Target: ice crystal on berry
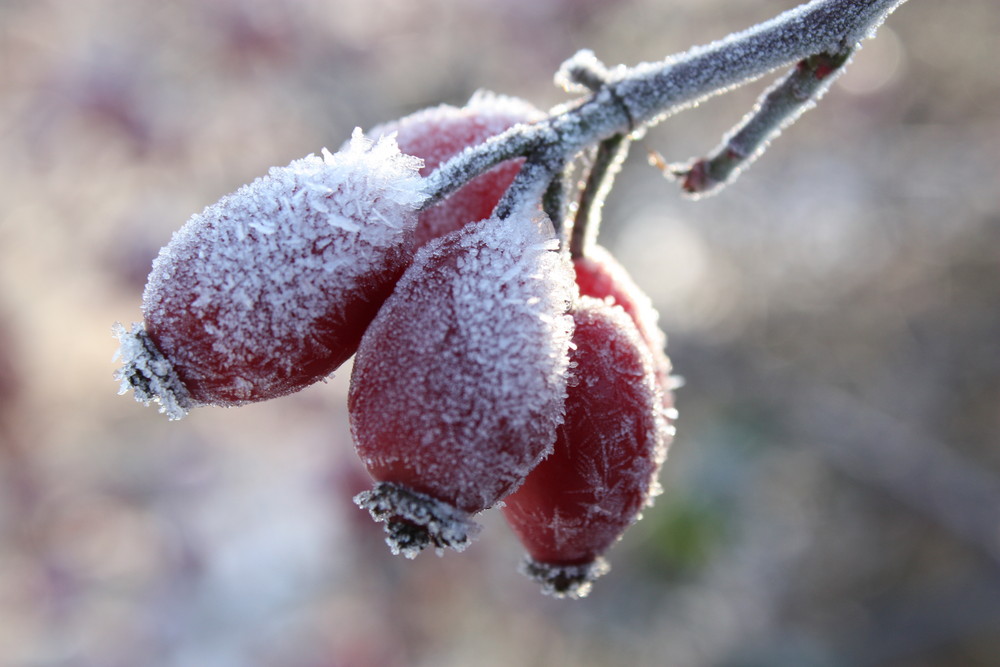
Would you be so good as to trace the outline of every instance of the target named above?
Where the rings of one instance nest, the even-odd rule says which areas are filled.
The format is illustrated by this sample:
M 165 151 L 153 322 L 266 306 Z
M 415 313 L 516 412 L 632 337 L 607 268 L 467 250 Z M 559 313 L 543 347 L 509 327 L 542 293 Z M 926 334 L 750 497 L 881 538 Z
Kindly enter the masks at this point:
M 171 364 L 159 351 L 149 338 L 141 324 L 135 324 L 130 331 L 117 322 L 113 328 L 113 334 L 119 339 L 120 345 L 114 358 L 122 362 L 122 366 L 114 375 L 121 383 L 119 394 L 124 394 L 133 389 L 137 401 L 147 405 L 153 402 L 159 403 L 161 413 L 166 414 L 169 419 L 176 420 L 185 416 L 192 403 L 190 396 Z
M 418 254 L 364 337 L 355 360 L 349 399 L 352 429 L 359 453 L 375 480 L 405 486 L 471 515 L 489 507 L 517 486 L 552 446 L 556 428 L 562 420 L 572 320 L 566 313 L 571 297 L 572 270 L 559 248 L 549 220 L 523 212 L 502 221 L 491 217 L 428 243 Z
M 449 504 L 399 485 L 390 483 L 377 483 L 372 490 L 363 492 L 354 497 L 354 502 L 363 509 L 367 509 L 375 522 L 385 522 L 386 542 L 394 555 L 402 555 L 411 559 L 426 547 L 433 545 L 439 555 L 445 547 L 463 552 L 480 530 L 480 525 L 470 519 L 467 514 Z
M 530 123 L 544 118 L 544 114 L 527 101 L 480 90 L 462 108 L 444 104 L 424 109 L 400 119 L 373 128 L 367 133 L 374 138 L 394 133 L 401 151 L 420 158 L 425 162 L 420 174 L 427 176 L 449 159 L 466 149 L 475 146 L 519 123 Z M 521 168 L 523 157 L 503 162 L 470 180 L 445 200 L 421 212 L 415 234 L 415 244 L 418 248 L 431 240 L 470 223 L 489 217 L 497 203 Z
M 122 374 L 131 377 L 140 401 L 156 398 L 152 359 L 168 359 L 190 399 L 184 407 L 202 404 L 233 405 L 285 395 L 323 378 L 352 355 L 365 328 L 410 260 L 410 245 L 418 209 L 425 198 L 419 173 L 420 159 L 400 153 L 392 134 L 371 142 L 358 129 L 344 150 L 308 156 L 278 168 L 208 207 L 179 230 L 155 260 L 143 298 L 145 332 L 141 348 L 149 350 L 150 360 L 131 355 Z M 175 419 L 183 410 L 170 409 Z
M 601 557 L 636 519 L 641 511 L 660 490 L 655 477 L 664 459 L 673 428 L 665 420 L 662 395 L 652 358 L 632 319 L 621 307 L 583 295 L 574 307 L 574 348 L 570 351 L 571 377 L 565 408 L 565 422 L 558 428 L 554 451 L 529 474 L 523 485 L 506 499 L 504 514 L 531 557 L 525 571 L 542 583 L 545 591 L 561 596 L 583 597 L 589 589 L 589 584 L 607 569 Z

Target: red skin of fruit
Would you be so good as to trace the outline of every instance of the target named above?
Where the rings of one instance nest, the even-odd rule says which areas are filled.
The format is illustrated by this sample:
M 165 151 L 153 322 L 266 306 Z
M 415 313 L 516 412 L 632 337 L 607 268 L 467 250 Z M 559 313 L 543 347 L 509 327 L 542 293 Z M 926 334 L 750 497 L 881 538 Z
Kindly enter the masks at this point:
M 191 218 L 156 258 L 143 297 L 144 324 L 119 332 L 124 368 L 119 373 L 125 388 L 131 384 L 139 401 L 157 400 L 172 419 L 180 418 L 188 408 L 203 404 L 236 405 L 283 396 L 321 380 L 353 355 L 366 328 L 409 263 L 419 206 L 424 200 L 418 159 L 401 153 L 392 138 L 371 142 L 358 131 L 343 151 L 298 159 L 243 187 Z
M 463 108 L 445 105 L 425 109 L 398 120 L 373 128 L 369 133 L 373 138 L 394 132 L 401 151 L 425 160 L 421 175 L 426 176 L 435 170 L 438 166 L 468 147 L 477 145 L 519 123 L 531 123 L 544 115 L 524 100 L 480 92 Z M 414 241 L 417 249 L 429 241 L 459 228 L 471 221 L 478 221 L 488 217 L 521 168 L 523 157 L 504 162 L 471 180 L 440 203 L 420 213 Z
M 519 171 L 522 160 L 510 160 L 473 179 L 446 200 L 419 214 L 415 231 L 406 234 L 406 243 L 387 250 L 382 265 L 364 275 L 354 289 L 331 302 L 326 312 L 316 315 L 307 337 L 274 341 L 257 349 L 247 346 L 237 364 L 227 352 L 217 352 L 220 342 L 211 327 L 217 320 L 218 308 L 211 305 L 198 310 L 198 317 L 176 319 L 174 312 L 191 308 L 190 303 L 196 299 L 189 288 L 198 284 L 197 244 L 174 250 L 173 285 L 158 296 L 165 305 L 146 315 L 146 329 L 151 339 L 171 361 L 193 400 L 218 405 L 235 405 L 289 394 L 325 378 L 354 354 L 368 326 L 413 257 L 411 253 L 431 239 L 457 229 L 469 221 L 487 218 Z M 482 94 L 463 108 L 443 106 L 426 109 L 369 132 L 372 141 L 393 131 L 401 152 L 424 160 L 420 175 L 427 175 L 448 158 L 518 123 L 538 118 L 538 112 L 526 102 Z M 311 244 L 313 254 L 321 254 L 323 242 L 321 237 Z M 245 243 L 255 243 L 260 233 L 251 228 Z M 293 350 L 293 356 L 272 354 L 273 349 Z M 251 385 L 242 380 L 255 378 Z
M 227 294 L 248 279 L 266 281 L 276 266 L 258 266 L 254 256 L 243 262 L 232 262 L 229 277 L 205 277 L 205 253 L 217 251 L 220 233 L 237 217 L 246 229 L 223 242 L 236 246 L 253 247 L 271 234 L 256 228 L 244 202 L 234 216 L 223 210 L 233 195 L 206 210 L 198 223 L 213 238 L 209 240 L 190 234 L 171 243 L 168 256 L 158 258 L 144 297 L 144 329 L 120 333 L 127 366 L 118 375 L 126 389 L 130 385 L 141 402 L 158 401 L 171 418 L 179 418 L 191 407 L 204 404 L 228 406 L 269 399 L 297 391 L 328 376 L 355 352 L 361 337 L 420 246 L 471 221 L 487 218 L 520 169 L 520 159 L 504 163 L 477 177 L 448 198 L 416 215 L 390 247 L 380 247 L 381 257 L 355 276 L 354 284 L 329 286 L 328 276 L 307 277 L 300 281 L 315 293 L 329 294 L 326 305 L 311 303 L 308 308 L 274 307 L 261 288 L 250 289 L 235 309 Z M 407 159 L 422 158 L 423 166 L 413 165 L 424 176 L 453 155 L 518 123 L 536 120 L 543 114 L 523 100 L 479 93 L 462 109 L 445 105 L 427 109 L 372 130 L 371 140 L 394 133 Z M 284 266 L 308 264 L 311 257 L 325 260 L 344 230 L 322 231 L 323 221 L 318 219 L 304 237 L 285 244 Z M 301 208 L 296 191 L 281 192 L 278 211 Z M 274 196 L 251 197 L 263 210 L 253 214 L 267 219 Z M 351 266 L 350 253 L 341 252 L 326 263 L 331 267 Z M 280 286 L 295 300 L 294 277 Z M 290 328 L 284 323 L 302 318 L 304 325 Z M 242 306 L 248 312 L 244 319 L 233 314 Z M 166 362 L 173 368 L 168 373 L 160 371 Z
M 239 363 L 234 363 L 231 349 L 220 348 L 218 334 L 221 306 L 209 306 L 192 312 L 190 304 L 198 298 L 191 289 L 197 285 L 197 263 L 189 261 L 199 250 L 193 246 L 186 254 L 181 254 L 172 270 L 171 287 L 157 294 L 157 307 L 148 309 L 144 320 L 147 333 L 162 353 L 169 359 L 193 401 L 220 406 L 232 406 L 279 397 L 302 389 L 328 376 L 354 354 L 366 329 L 408 264 L 409 254 L 396 250 L 387 251 L 383 267 L 367 275 L 362 285 L 344 295 L 311 321 L 311 330 L 306 337 L 275 337 L 241 349 Z M 194 316 L 177 318 L 171 314 L 190 311 Z M 247 241 L 253 243 L 255 235 L 252 231 Z M 294 351 L 289 354 L 280 354 L 281 350 Z
M 655 479 L 672 433 L 662 414 L 660 392 L 655 380 L 650 355 L 629 316 L 621 309 L 584 296 L 573 312 L 575 326 L 570 354 L 572 371 L 567 392 L 565 422 L 558 428 L 554 451 L 531 472 L 522 486 L 506 498 L 503 513 L 535 564 L 550 566 L 588 566 L 601 556 L 637 518 L 658 488 Z M 566 592 L 556 584 L 555 593 Z
M 197 285 L 197 277 L 186 271 L 201 248 L 192 246 L 188 257 L 180 255 L 173 270 L 176 285 L 159 298 L 172 303 L 145 315 L 147 333 L 172 363 L 194 402 L 233 405 L 268 399 L 297 391 L 326 377 L 354 354 L 362 335 L 412 258 L 402 247 L 387 251 L 382 268 L 367 273 L 358 288 L 330 304 L 328 312 L 317 316 L 307 338 L 274 341 L 274 345 L 243 349 L 237 364 L 227 352 L 216 352 L 220 344 L 211 327 L 219 309 L 211 306 L 200 309 L 196 318 L 177 320 L 159 315 L 190 307 L 195 298 L 184 287 Z M 424 160 L 420 175 L 426 175 L 455 154 L 521 122 L 537 119 L 540 113 L 525 101 L 490 95 L 478 95 L 463 109 L 446 105 L 426 109 L 370 131 L 369 138 L 375 140 L 394 131 L 401 152 Z M 487 218 L 516 175 L 523 160 L 511 160 L 475 178 L 445 200 L 419 214 L 416 229 L 406 237 L 412 252 L 429 241 L 472 221 Z M 293 350 L 294 367 L 271 351 L 280 347 Z M 245 242 L 254 243 L 258 233 L 252 228 Z
M 491 506 L 517 485 L 551 448 L 557 424 L 561 422 L 572 321 L 566 314 L 573 290 L 571 266 L 559 252 L 550 223 L 514 216 L 503 220 L 487 219 L 435 240 L 422 249 L 366 333 L 355 359 L 348 403 L 356 449 L 374 480 L 423 495 L 458 512 L 446 512 L 461 519 Z M 419 523 L 406 508 L 391 509 L 370 499 L 357 501 L 379 520 L 392 519 L 393 512 Z M 430 516 L 450 531 L 451 518 Z M 437 546 L 455 546 L 445 534 Z M 411 555 L 402 544 L 393 548 Z
M 658 384 L 663 393 L 665 409 L 673 409 L 673 394 L 672 365 L 665 353 L 666 337 L 657 324 L 658 315 L 647 295 L 641 290 L 621 264 L 602 246 L 591 244 L 583 256 L 573 260 L 577 284 L 581 295 L 603 300 L 621 306 L 634 322 L 640 336 L 648 347 L 652 357 Z

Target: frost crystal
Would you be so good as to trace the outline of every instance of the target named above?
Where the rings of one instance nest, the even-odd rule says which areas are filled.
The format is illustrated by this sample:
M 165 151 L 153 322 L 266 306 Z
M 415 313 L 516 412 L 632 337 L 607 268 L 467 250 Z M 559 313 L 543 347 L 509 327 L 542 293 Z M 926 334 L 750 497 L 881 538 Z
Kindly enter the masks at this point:
M 574 307 L 574 349 L 570 352 L 571 372 L 564 423 L 559 427 L 553 452 L 530 472 L 522 487 L 506 498 L 503 513 L 531 557 L 528 574 L 543 582 L 551 592 L 580 597 L 589 589 L 589 583 L 606 568 L 598 560 L 636 519 L 657 489 L 655 477 L 664 458 L 671 431 L 663 416 L 663 396 L 657 384 L 652 359 L 631 318 L 621 307 L 583 295 Z
M 481 89 L 475 92 L 463 108 L 445 104 L 426 108 L 398 120 L 373 127 L 366 133 L 374 139 L 398 132 L 397 141 L 402 151 L 420 156 L 425 161 L 424 170 L 425 174 L 466 146 L 478 143 L 489 137 L 500 133 L 519 122 L 532 122 L 544 119 L 546 115 L 526 100 Z M 452 136 L 435 136 L 434 130 L 442 131 Z M 466 121 L 460 124 L 454 122 L 460 119 Z
M 440 556 L 446 547 L 462 552 L 480 530 L 479 524 L 471 521 L 466 513 L 432 497 L 392 483 L 379 483 L 370 491 L 363 492 L 354 497 L 354 502 L 363 509 L 367 509 L 375 522 L 385 522 L 386 541 L 394 555 L 402 555 L 411 559 L 428 546 L 433 545 Z
M 572 293 L 572 270 L 560 252 L 550 222 L 523 213 L 504 220 L 486 219 L 431 242 L 421 250 L 366 334 L 355 359 L 350 398 L 352 430 L 359 453 L 375 479 L 408 487 L 471 514 L 491 506 L 516 487 L 551 449 L 557 425 L 562 421 L 572 319 L 566 313 Z
M 578 93 L 584 93 L 597 90 L 605 83 L 609 75 L 608 70 L 596 57 L 593 51 L 586 49 L 579 51 L 561 65 L 554 78 L 555 84 L 567 92 Z
M 529 556 L 525 556 L 518 570 L 524 575 L 541 583 L 543 593 L 559 598 L 579 599 L 585 597 L 591 592 L 594 582 L 609 571 L 610 567 L 604 558 L 600 557 L 588 563 L 580 564 L 549 564 L 536 561 Z
M 424 201 L 419 159 L 400 153 L 393 135 L 373 142 L 356 129 L 349 144 L 340 152 L 309 156 L 277 168 L 193 216 L 156 258 L 143 297 L 146 333 L 173 366 L 195 403 L 230 405 L 270 398 L 299 389 L 322 378 L 353 354 L 360 336 L 410 259 L 409 247 L 420 204 Z
M 449 159 L 468 148 L 474 147 L 519 123 L 530 123 L 546 117 L 542 112 L 526 101 L 481 90 L 474 94 L 463 108 L 445 104 L 421 110 L 403 118 L 372 128 L 368 136 L 375 137 L 395 133 L 401 151 L 424 159 L 422 174 L 427 176 Z M 445 200 L 422 211 L 415 235 L 415 243 L 418 248 L 433 239 L 460 228 L 466 224 L 489 217 L 500 198 L 510 185 L 523 163 L 523 158 L 516 158 L 501 163 L 463 184 Z
M 185 416 L 192 403 L 190 396 L 168 360 L 163 356 L 149 337 L 141 324 L 135 324 L 130 331 L 117 322 L 113 327 L 113 334 L 120 340 L 120 346 L 115 356 L 116 360 L 121 359 L 122 367 L 115 373 L 115 378 L 121 381 L 119 395 L 124 394 L 130 389 L 134 390 L 136 400 L 147 405 L 154 401 L 160 404 L 160 412 L 166 414 L 170 420 L 180 419 Z

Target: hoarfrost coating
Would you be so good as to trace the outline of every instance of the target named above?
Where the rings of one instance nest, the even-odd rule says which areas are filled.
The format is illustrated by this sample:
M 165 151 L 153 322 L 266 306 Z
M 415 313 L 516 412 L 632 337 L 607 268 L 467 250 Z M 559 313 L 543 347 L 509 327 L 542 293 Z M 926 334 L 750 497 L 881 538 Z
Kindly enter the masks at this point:
M 375 126 L 366 132 L 369 137 L 375 139 L 394 132 L 401 151 L 410 154 L 420 154 L 425 163 L 423 170 L 424 176 L 455 153 L 450 147 L 449 143 L 462 143 L 466 145 L 477 145 L 487 138 L 500 133 L 519 122 L 532 122 L 544 119 L 546 114 L 525 100 L 483 90 L 477 91 L 462 108 L 444 104 L 423 109 L 395 121 Z M 431 141 L 432 137 L 417 133 L 421 126 L 464 133 L 466 136 L 462 142 L 449 142 Z M 463 117 L 471 121 L 453 130 L 451 120 Z M 416 143 L 425 149 L 420 153 L 412 152 L 407 148 Z
M 190 395 L 185 408 L 204 403 L 232 405 L 288 394 L 326 376 L 353 354 L 366 326 L 410 260 L 409 243 L 423 196 L 419 159 L 401 154 L 392 134 L 373 142 L 356 129 L 350 142 L 341 152 L 307 156 L 284 167 L 272 168 L 267 175 L 225 197 L 188 221 L 156 258 L 143 297 L 145 335 L 171 364 Z M 117 376 L 133 386 L 149 386 L 145 363 L 132 358 Z M 137 399 L 147 402 L 158 397 L 137 394 Z M 171 407 L 172 415 L 184 414 Z
M 640 336 L 651 353 L 658 384 L 662 392 L 664 407 L 671 415 L 674 411 L 672 390 L 678 380 L 672 373 L 672 363 L 665 353 L 667 337 L 658 324 L 659 315 L 648 296 L 643 292 L 625 269 L 605 247 L 595 244 L 587 246 L 585 255 L 573 260 L 577 284 L 582 295 L 596 298 L 621 307 L 632 319 Z
M 421 250 L 366 334 L 355 358 L 349 401 L 352 430 L 360 456 L 377 481 L 397 484 L 446 502 L 470 514 L 489 507 L 515 488 L 550 449 L 563 414 L 572 320 L 567 314 L 573 287 L 572 269 L 561 253 L 550 222 L 523 211 L 505 220 L 486 219 L 431 242 Z
M 424 109 L 397 120 L 374 127 L 367 133 L 374 138 L 394 132 L 401 151 L 421 158 L 425 162 L 420 174 L 427 176 L 441 164 L 468 147 L 475 146 L 517 124 L 535 122 L 544 118 L 545 114 L 525 100 L 478 90 L 463 108 L 445 104 Z M 471 222 L 475 222 L 490 216 L 495 206 L 520 169 L 523 159 L 519 158 L 504 162 L 464 184 L 444 200 L 422 211 L 416 228 L 414 242 L 417 247 Z
M 843 51 L 872 36 L 887 16 L 906 0 L 815 0 L 788 11 L 771 20 L 725 38 L 655 62 L 606 69 L 585 51 L 571 58 L 559 74 L 560 84 L 580 82 L 593 73 L 603 85 L 585 102 L 572 104 L 526 130 L 508 131 L 449 160 L 427 178 L 428 205 L 440 199 L 471 178 L 503 161 L 527 155 L 542 145 L 552 153 L 548 157 L 568 159 L 589 146 L 620 133 L 637 136 L 665 118 L 700 101 L 756 79 L 772 71 L 818 53 Z
M 553 452 L 530 473 L 522 486 L 507 498 L 502 512 L 528 552 L 533 575 L 543 583 L 544 590 L 558 596 L 584 597 L 593 579 L 608 568 L 597 562 L 661 490 L 656 480 L 674 430 L 664 415 L 662 391 L 658 384 L 653 357 L 629 314 L 621 307 L 584 295 L 573 308 L 575 348 L 570 351 L 570 382 L 565 408 L 565 422 L 559 426 Z

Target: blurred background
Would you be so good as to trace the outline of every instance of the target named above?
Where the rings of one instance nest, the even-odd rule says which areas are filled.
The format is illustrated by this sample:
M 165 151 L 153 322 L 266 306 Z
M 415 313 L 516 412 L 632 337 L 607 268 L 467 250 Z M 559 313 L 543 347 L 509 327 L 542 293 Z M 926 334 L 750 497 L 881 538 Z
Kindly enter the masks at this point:
M 201 409 L 177 424 L 117 393 L 111 324 L 139 320 L 141 291 L 153 256 L 189 216 L 274 166 L 342 142 L 356 125 L 368 127 L 439 102 L 461 104 L 479 87 L 524 97 L 545 108 L 567 99 L 550 81 L 561 60 L 586 47 L 610 64 L 655 60 L 759 22 L 795 5 L 794 0 L 425 0 L 132 1 L 0 0 L 0 664 L 18 667 L 339 667 L 564 665 L 585 666 L 984 666 L 1000 664 L 1000 82 L 995 68 L 1000 6 L 991 0 L 907 3 L 895 13 L 826 97 L 728 190 L 701 201 L 686 200 L 645 161 L 652 149 L 675 161 L 707 153 L 768 83 L 762 80 L 667 120 L 638 144 L 609 201 L 602 237 L 659 305 L 672 359 L 687 384 L 678 392 L 679 430 L 662 477 L 666 492 L 610 553 L 612 570 L 583 602 L 548 599 L 515 570 L 521 548 L 494 511 L 483 516 L 487 531 L 465 554 L 392 558 L 377 527 L 349 499 L 368 483 L 353 454 L 345 411 L 348 367 L 329 382 L 283 399 L 235 410 Z

